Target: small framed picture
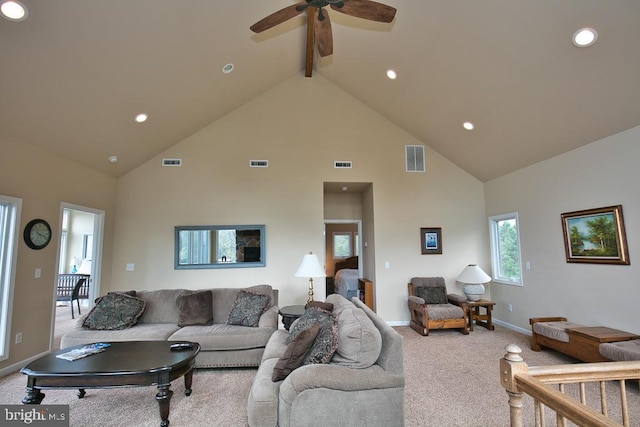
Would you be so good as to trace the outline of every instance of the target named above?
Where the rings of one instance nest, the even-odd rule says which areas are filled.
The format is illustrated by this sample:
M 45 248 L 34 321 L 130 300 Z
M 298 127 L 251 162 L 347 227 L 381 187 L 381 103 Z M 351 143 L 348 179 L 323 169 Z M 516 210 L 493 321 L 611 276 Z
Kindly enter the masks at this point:
M 442 237 L 441 228 L 421 228 L 421 254 L 442 254 Z
M 567 263 L 584 263 L 617 264 L 630 265 L 624 222 L 621 205 L 570 212 L 561 214 Z

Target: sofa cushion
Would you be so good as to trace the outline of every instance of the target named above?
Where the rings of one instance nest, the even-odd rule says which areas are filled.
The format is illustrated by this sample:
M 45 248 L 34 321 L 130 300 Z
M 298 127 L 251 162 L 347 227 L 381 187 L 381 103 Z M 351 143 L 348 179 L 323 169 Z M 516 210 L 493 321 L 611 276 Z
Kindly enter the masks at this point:
M 145 301 L 135 297 L 119 293 L 109 293 L 100 299 L 85 318 L 82 324 L 84 328 L 92 330 L 117 330 L 129 328 L 135 324 L 145 308 Z
M 176 302 L 179 296 L 191 293 L 192 292 L 184 289 L 160 289 L 162 290 L 147 291 L 137 290 L 137 297 L 146 301 L 146 308 L 144 313 L 139 319 L 139 323 L 147 323 L 151 324 L 166 323 L 177 325 L 179 319 L 177 306 Z
M 90 330 L 82 328 L 74 329 L 64 334 L 61 339 L 60 348 L 64 348 L 76 345 L 81 345 L 98 342 L 147 341 L 151 340 L 158 341 L 168 340 L 171 335 L 180 329 L 176 324 L 142 324 L 138 323 L 133 327 L 121 330 Z
M 447 303 L 448 304 L 427 304 L 429 312 L 429 319 L 436 320 L 448 319 L 463 318 L 464 316 L 464 310 L 459 306 Z
M 303 364 L 304 359 L 311 349 L 320 330 L 320 325 L 316 323 L 297 334 L 295 338 L 291 340 L 284 353 L 279 359 L 274 368 L 272 376 L 272 381 L 279 381 L 283 380 L 294 370 Z
M 253 327 L 257 327 L 260 317 L 268 306 L 271 300 L 271 298 L 267 295 L 254 293 L 241 290 L 238 294 L 227 320 L 227 324 Z
M 414 289 L 414 294 L 424 300 L 426 304 L 445 304 L 448 302 L 446 293 L 446 289 L 447 288 L 443 287 L 416 286 Z
M 573 322 L 563 321 L 558 321 L 556 322 L 537 322 L 532 325 L 532 330 L 536 333 L 543 336 L 559 341 L 564 342 L 569 342 L 569 336 L 565 328 L 572 327 L 582 326 Z
M 640 360 L 640 339 L 632 339 L 634 340 L 605 343 L 599 344 L 599 351 L 602 356 L 613 361 L 635 361 Z
M 261 348 L 265 346 L 274 330 L 271 328 L 247 327 L 243 326 L 222 324 L 215 324 L 204 326 L 187 326 L 180 328 L 167 339 L 174 341 L 185 341 L 198 342 L 201 346 L 201 352 L 208 351 L 215 351 L 238 350 Z
M 338 320 L 338 347 L 330 362 L 354 368 L 366 368 L 376 363 L 382 348 L 382 338 L 379 331 L 363 310 L 355 307 L 352 309 L 344 309 L 341 313 Z
M 179 315 L 178 326 L 207 325 L 213 325 L 213 307 L 212 303 L 213 297 L 211 290 L 206 290 L 179 296 L 177 300 L 177 303 Z

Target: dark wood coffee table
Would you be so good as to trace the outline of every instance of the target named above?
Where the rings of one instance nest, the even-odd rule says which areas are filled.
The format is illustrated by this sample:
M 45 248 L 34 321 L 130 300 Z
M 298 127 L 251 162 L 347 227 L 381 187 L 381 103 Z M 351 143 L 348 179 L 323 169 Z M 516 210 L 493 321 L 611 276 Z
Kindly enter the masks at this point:
M 26 404 L 40 404 L 45 396 L 42 389 L 79 389 L 78 398 L 84 398 L 85 389 L 158 385 L 158 392 L 155 397 L 159 406 L 162 427 L 169 426 L 169 416 L 170 402 L 173 392 L 170 388 L 170 382 L 184 375 L 186 397 L 191 394 L 192 379 L 196 356 L 200 350 L 200 345 L 195 342 L 190 350 L 171 351 L 169 341 L 137 341 L 133 342 L 112 342 L 106 351 L 73 361 L 63 360 L 55 356 L 83 346 L 81 345 L 60 350 L 38 358 L 19 371 L 29 377 L 26 389 L 27 394 L 22 402 Z

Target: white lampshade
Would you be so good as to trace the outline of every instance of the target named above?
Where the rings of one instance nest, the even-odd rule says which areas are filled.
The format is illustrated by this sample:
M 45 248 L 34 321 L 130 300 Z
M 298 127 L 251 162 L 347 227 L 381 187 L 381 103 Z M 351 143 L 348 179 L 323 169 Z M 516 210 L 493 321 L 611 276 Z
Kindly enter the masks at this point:
M 325 272 L 319 261 L 317 255 L 310 253 L 305 255 L 299 267 L 294 276 L 297 277 L 305 277 L 309 278 L 316 277 L 326 277 Z
M 92 261 L 87 259 L 83 259 L 85 260 L 82 260 L 77 272 L 79 274 L 83 274 L 90 275 L 91 273 Z
M 475 264 L 469 264 L 460 274 L 457 278 L 457 281 L 461 283 L 477 284 L 481 284 L 490 282 L 493 279 L 483 271 L 480 267 Z

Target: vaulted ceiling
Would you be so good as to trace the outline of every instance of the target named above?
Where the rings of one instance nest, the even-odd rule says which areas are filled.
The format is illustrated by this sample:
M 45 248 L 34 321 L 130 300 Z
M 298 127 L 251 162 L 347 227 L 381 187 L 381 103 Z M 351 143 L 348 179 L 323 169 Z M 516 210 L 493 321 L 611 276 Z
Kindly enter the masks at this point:
M 314 76 L 321 75 L 482 181 L 486 181 L 640 124 L 640 2 L 636 0 L 384 0 L 398 11 L 391 24 L 374 23 L 328 10 L 333 25 L 334 55 L 314 59 Z M 215 120 L 281 82 L 304 72 L 306 21 L 305 13 L 256 36 L 248 26 L 281 8 L 295 4 L 289 0 L 121 0 L 99 1 L 63 0 L 20 0 L 28 9 L 28 19 L 16 22 L 0 18 L 0 131 L 116 177 L 122 175 Z M 574 47 L 570 36 L 581 27 L 594 27 L 600 35 L 595 45 L 587 48 Z M 142 125 L 132 120 L 138 112 L 146 112 L 150 119 Z M 398 76 L 394 81 L 385 77 L 387 69 L 394 69 Z M 235 71 L 225 75 L 221 69 L 230 62 Z M 475 123 L 471 132 L 461 126 L 466 120 Z M 116 165 L 106 161 L 112 155 L 119 156 Z

